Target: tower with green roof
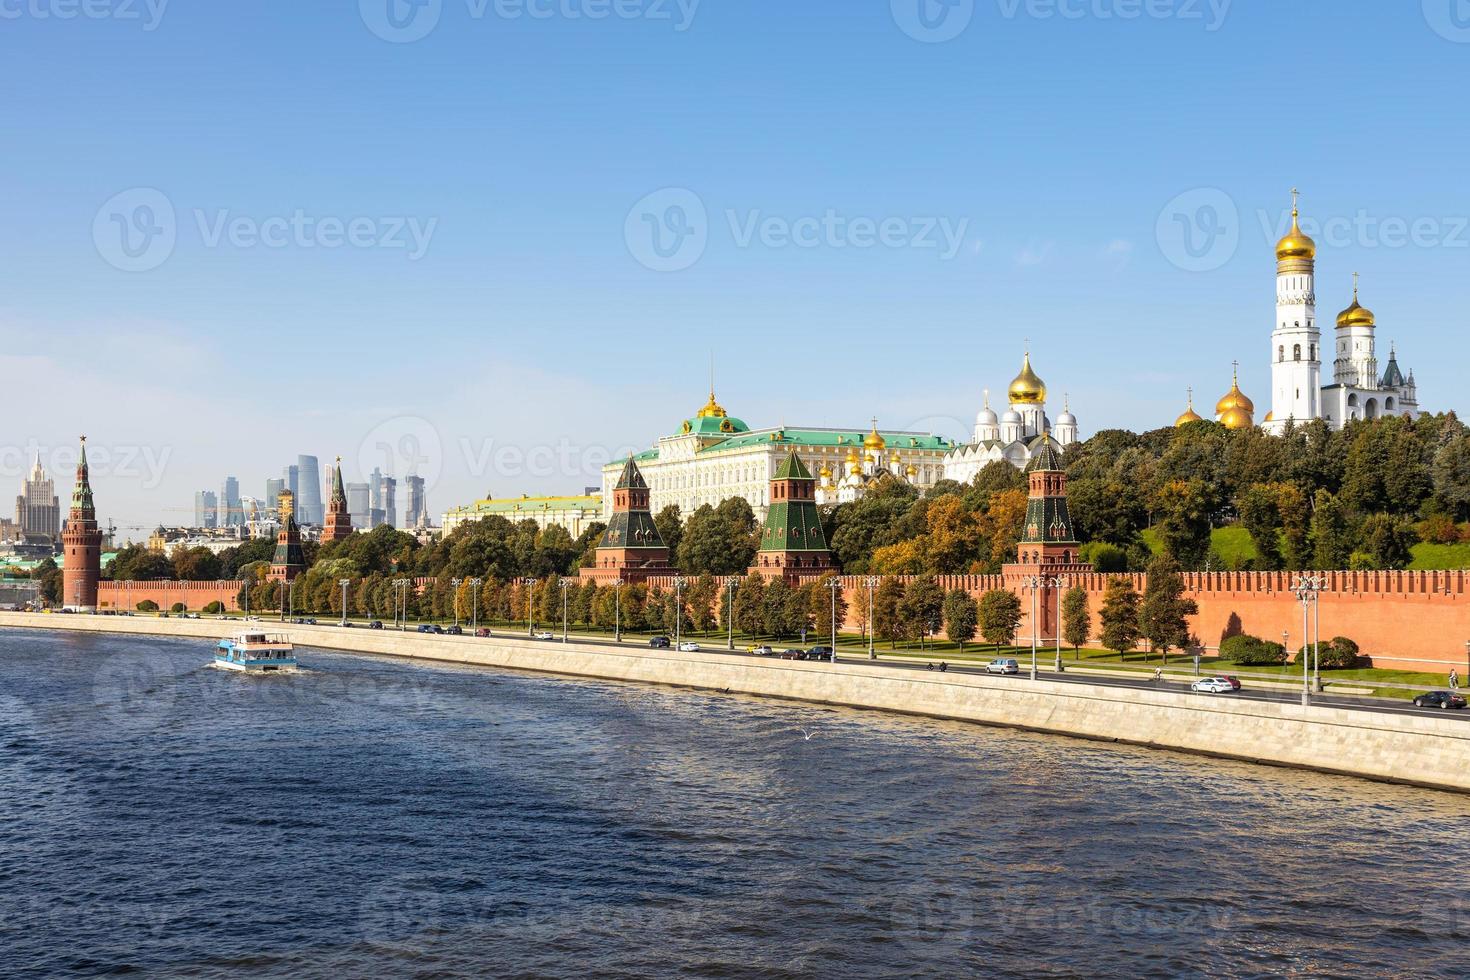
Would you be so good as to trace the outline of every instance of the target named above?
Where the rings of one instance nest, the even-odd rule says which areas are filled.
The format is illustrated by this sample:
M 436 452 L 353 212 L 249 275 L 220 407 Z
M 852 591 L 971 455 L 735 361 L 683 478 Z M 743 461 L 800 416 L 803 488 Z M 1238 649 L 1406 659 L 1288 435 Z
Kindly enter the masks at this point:
M 751 571 L 764 576 L 792 578 L 832 571 L 834 564 L 821 522 L 816 497 L 816 480 L 793 448 L 778 467 L 770 482 L 768 507 L 759 549 Z

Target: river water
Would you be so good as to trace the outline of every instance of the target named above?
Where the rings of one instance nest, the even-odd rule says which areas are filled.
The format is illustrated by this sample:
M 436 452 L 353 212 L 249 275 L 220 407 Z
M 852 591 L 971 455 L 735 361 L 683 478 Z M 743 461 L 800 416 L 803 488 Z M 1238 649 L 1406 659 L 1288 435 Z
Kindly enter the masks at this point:
M 1470 798 L 1078 740 L 732 696 L 444 667 L 303 650 L 309 674 L 251 679 L 208 669 L 207 642 L 4 631 L 0 636 L 0 975 L 326 976 L 701 977 L 908 976 L 1470 976 Z

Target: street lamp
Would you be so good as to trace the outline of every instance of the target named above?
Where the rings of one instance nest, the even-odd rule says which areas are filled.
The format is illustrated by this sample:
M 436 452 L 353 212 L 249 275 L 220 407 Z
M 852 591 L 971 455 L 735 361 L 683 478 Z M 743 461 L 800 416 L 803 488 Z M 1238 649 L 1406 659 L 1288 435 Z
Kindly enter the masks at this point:
M 880 579 L 870 575 L 864 581 L 868 594 L 867 613 L 868 657 L 871 661 L 877 659 L 874 647 L 874 636 L 875 632 L 874 621 L 874 592 L 880 583 Z
M 537 582 L 536 578 L 526 577 L 519 580 L 520 584 L 527 588 L 528 637 L 534 634 L 533 605 L 534 589 Z
M 572 583 L 569 579 L 560 579 L 559 582 L 562 594 L 563 618 L 563 637 L 562 639 L 564 644 L 568 642 L 568 591 Z
M 1053 588 L 1058 590 L 1058 627 L 1060 627 L 1060 589 L 1065 580 L 1064 578 L 1034 575 L 1025 578 L 1024 587 L 1032 593 L 1032 631 L 1031 644 L 1032 648 L 1031 679 L 1038 680 L 1038 658 L 1040 603 L 1040 594 L 1043 589 Z M 1061 670 L 1060 628 L 1058 629 L 1057 668 Z
M 347 625 L 347 608 L 348 590 L 350 583 L 350 579 L 342 578 L 338 583 L 342 590 L 341 617 L 341 621 L 340 625 L 344 627 Z
M 469 580 L 472 590 L 472 630 L 477 633 L 478 631 L 477 627 L 478 599 L 479 591 L 483 580 L 477 577 Z
M 623 585 L 623 581 L 620 577 L 613 580 L 613 584 L 615 595 L 615 642 L 622 642 L 621 630 L 620 605 L 621 589 Z
M 394 595 L 394 611 L 395 621 L 400 625 L 400 631 L 406 631 L 406 597 L 409 580 L 404 578 L 393 579 Z M 402 598 L 402 619 L 399 618 L 399 598 L 401 592 Z
M 1315 675 L 1317 689 L 1321 688 L 1320 666 L 1320 593 L 1326 589 L 1327 581 L 1326 576 L 1300 576 L 1291 589 L 1302 604 L 1303 611 L 1302 652 L 1303 682 L 1302 706 L 1310 705 L 1313 670 L 1308 655 L 1310 639 L 1316 663 Z M 1310 614 L 1315 612 L 1316 635 L 1309 635 Z
M 680 644 L 682 617 L 683 612 L 682 605 L 682 591 L 687 579 L 680 575 L 675 575 L 674 580 L 676 599 L 674 610 L 675 622 L 675 633 L 674 644 L 676 651 Z
M 831 607 L 832 613 L 830 638 L 831 642 L 830 653 L 830 662 L 836 663 L 837 625 L 837 599 L 843 587 L 841 577 L 835 576 L 826 584 L 832 594 L 832 602 Z
M 733 638 L 734 616 L 734 592 L 739 580 L 738 576 L 729 576 L 724 579 L 727 591 L 727 609 L 726 613 L 728 637 L 727 644 L 730 651 L 735 649 Z M 1469 642 L 1466 647 L 1470 647 Z
M 1059 675 L 1065 669 L 1062 662 L 1062 590 L 1068 585 L 1068 581 L 1065 577 L 1059 576 L 1053 580 L 1056 594 L 1057 617 L 1055 622 L 1056 628 L 1056 671 Z
M 457 629 L 459 626 L 458 595 L 459 588 L 463 583 L 463 579 L 456 577 L 451 579 L 453 593 L 451 602 L 454 610 L 454 624 Z

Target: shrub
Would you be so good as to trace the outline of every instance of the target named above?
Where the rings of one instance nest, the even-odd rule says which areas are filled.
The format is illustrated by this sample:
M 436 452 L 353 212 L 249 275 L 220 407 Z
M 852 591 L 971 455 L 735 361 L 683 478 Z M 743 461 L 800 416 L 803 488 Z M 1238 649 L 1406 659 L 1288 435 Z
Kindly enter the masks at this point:
M 153 600 L 146 599 L 136 603 L 136 610 L 142 612 L 154 612 L 158 611 L 159 607 Z
M 171 612 L 176 614 L 185 612 L 187 607 L 183 602 L 176 602 L 171 607 Z
M 224 604 L 217 600 L 211 602 L 204 606 L 202 611 L 207 614 L 214 615 L 221 614 L 224 610 Z
M 1320 660 L 1320 668 L 1324 670 L 1351 669 L 1359 666 L 1361 659 L 1359 646 L 1347 637 L 1335 637 L 1321 645 L 1319 654 Z M 1305 647 L 1297 652 L 1299 658 L 1310 657 L 1312 652 L 1309 647 Z
M 1282 644 L 1265 641 L 1257 637 L 1242 634 L 1230 637 L 1223 641 L 1220 648 L 1221 658 L 1239 666 L 1280 666 L 1286 663 L 1286 650 Z

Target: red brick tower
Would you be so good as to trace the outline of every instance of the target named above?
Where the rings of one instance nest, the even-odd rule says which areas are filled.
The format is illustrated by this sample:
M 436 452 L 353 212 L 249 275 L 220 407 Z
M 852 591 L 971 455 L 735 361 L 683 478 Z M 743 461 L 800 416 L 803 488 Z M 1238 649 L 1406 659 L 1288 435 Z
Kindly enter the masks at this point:
M 327 508 L 321 540 L 324 543 L 345 539 L 353 532 L 347 499 L 341 473 L 341 457 L 338 456 L 334 470 L 332 492 Z
M 1022 598 L 1024 611 L 1029 619 L 1032 602 L 1028 580 L 1040 579 L 1034 601 L 1038 614 L 1037 636 L 1045 640 L 1054 640 L 1058 630 L 1056 611 L 1060 581 L 1063 589 L 1077 583 L 1079 577 L 1093 572 L 1092 565 L 1078 561 L 1079 543 L 1076 539 L 1067 501 L 1065 473 L 1051 437 L 1043 435 L 1044 443 L 1033 459 L 1029 469 L 1029 502 L 1018 550 L 1018 562 L 1003 567 L 1005 585 Z
M 771 481 L 768 514 L 763 528 L 760 547 L 750 572 L 771 578 L 782 577 L 793 580 L 808 574 L 820 574 L 832 570 L 833 564 L 815 499 L 816 483 L 810 472 L 793 450 L 778 468 Z
M 68 521 L 62 535 L 64 555 L 62 606 L 80 611 L 95 611 L 97 601 L 102 535 L 97 522 L 83 435 Z
M 621 579 L 625 582 L 638 582 L 653 576 L 675 574 L 669 563 L 669 553 L 653 520 L 650 509 L 650 491 L 634 460 L 630 456 L 613 493 L 613 512 L 606 532 L 596 551 L 596 564 L 594 568 L 582 568 L 579 574 L 582 578 L 605 579 Z
M 290 582 L 304 571 L 305 564 L 301 541 L 300 529 L 294 517 L 294 494 L 289 490 L 283 490 L 279 496 L 280 526 L 270 572 L 268 578 L 272 581 Z

